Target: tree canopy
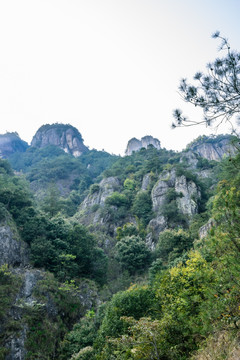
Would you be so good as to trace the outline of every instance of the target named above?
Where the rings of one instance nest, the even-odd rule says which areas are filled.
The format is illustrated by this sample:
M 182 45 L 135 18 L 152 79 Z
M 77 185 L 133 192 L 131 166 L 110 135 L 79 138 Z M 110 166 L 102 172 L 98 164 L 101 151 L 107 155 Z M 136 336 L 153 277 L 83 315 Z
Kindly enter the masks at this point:
M 173 127 L 190 126 L 201 124 L 205 124 L 208 126 L 215 124 L 217 127 L 224 122 L 228 122 L 232 125 L 231 121 L 234 115 L 238 115 L 240 111 L 240 53 L 232 50 L 227 39 L 221 36 L 218 31 L 213 34 L 213 38 L 221 39 L 220 51 L 224 52 L 225 56 L 221 58 L 216 58 L 214 62 L 207 64 L 207 73 L 197 72 L 193 78 L 194 84 L 188 83 L 187 79 L 182 79 L 180 83 L 179 90 L 182 97 L 185 101 L 203 110 L 203 120 L 201 121 L 189 119 L 183 115 L 181 110 L 177 109 L 173 113 L 175 120 L 172 125 Z

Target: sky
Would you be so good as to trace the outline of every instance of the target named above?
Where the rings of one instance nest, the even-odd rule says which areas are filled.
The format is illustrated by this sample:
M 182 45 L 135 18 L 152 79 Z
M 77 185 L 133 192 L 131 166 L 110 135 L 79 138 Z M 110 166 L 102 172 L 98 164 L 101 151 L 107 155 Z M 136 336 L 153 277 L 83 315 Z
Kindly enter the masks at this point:
M 140 138 L 148 134 L 160 139 L 162 147 L 179 151 L 195 138 L 203 134 L 216 134 L 216 130 L 201 126 L 171 130 L 172 115 L 174 108 L 181 108 L 189 118 L 202 119 L 202 112 L 183 102 L 178 92 L 179 81 L 183 78 L 191 79 L 197 71 L 204 71 L 207 63 L 219 56 L 219 42 L 210 36 L 217 30 L 230 41 L 232 48 L 240 51 L 240 0 L 234 0 L 20 0 L 0 0 L 0 134 L 16 131 L 22 139 L 29 143 L 37 130 L 43 124 L 61 123 L 74 125 L 81 133 L 85 144 L 91 149 L 104 150 L 110 153 L 123 155 L 128 141 L 133 137 Z M 226 125 L 217 133 L 226 133 L 229 129 Z

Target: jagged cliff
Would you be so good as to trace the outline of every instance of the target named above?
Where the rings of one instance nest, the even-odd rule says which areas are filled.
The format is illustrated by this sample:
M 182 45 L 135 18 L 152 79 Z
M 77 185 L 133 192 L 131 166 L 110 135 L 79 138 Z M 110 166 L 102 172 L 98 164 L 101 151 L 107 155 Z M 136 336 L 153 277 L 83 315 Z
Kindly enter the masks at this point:
M 0 358 L 7 360 L 19 360 L 41 358 L 44 351 L 47 358 L 52 358 L 53 354 L 58 350 L 59 342 L 66 331 L 70 330 L 73 324 L 81 318 L 87 310 L 91 309 L 97 300 L 97 293 L 95 288 L 86 281 L 83 280 L 79 286 L 72 289 L 67 286 L 60 284 L 51 274 L 39 269 L 33 268 L 29 260 L 30 254 L 29 246 L 20 238 L 18 231 L 10 214 L 7 214 L 5 219 L 1 219 L 0 224 Z
M 233 136 L 227 135 L 221 135 L 217 136 L 201 136 L 188 145 L 187 148 L 188 151 L 193 152 L 206 159 L 211 160 L 220 161 L 224 156 L 228 156 L 232 155 L 236 152 L 236 148 L 234 145 L 237 139 Z
M 131 155 L 134 151 L 138 151 L 142 148 L 146 148 L 150 145 L 151 145 L 157 149 L 159 150 L 161 147 L 160 142 L 158 139 L 154 138 L 151 136 L 144 136 L 139 140 L 135 138 L 130 139 L 128 142 L 127 147 L 125 153 L 127 155 Z
M 0 135 L 0 158 L 6 158 L 10 156 L 12 154 L 16 152 L 25 152 L 26 150 L 29 146 L 26 142 L 22 140 L 16 132 L 11 132 L 13 133 L 8 133 Z
M 79 157 L 84 153 L 88 151 L 88 148 L 84 145 L 82 137 L 79 131 L 74 127 L 68 124 L 67 125 L 63 124 L 54 124 L 50 125 L 48 124 L 40 127 L 32 139 L 31 146 L 35 147 L 40 148 L 50 145 L 54 145 L 59 147 L 67 153 L 71 154 L 75 157 Z

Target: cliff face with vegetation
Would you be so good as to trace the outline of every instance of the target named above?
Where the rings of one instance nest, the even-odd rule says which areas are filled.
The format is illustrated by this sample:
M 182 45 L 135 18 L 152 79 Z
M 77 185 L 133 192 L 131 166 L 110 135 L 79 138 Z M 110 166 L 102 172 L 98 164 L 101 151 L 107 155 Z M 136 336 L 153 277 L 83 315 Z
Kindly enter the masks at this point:
M 203 135 L 187 146 L 188 150 L 197 154 L 203 158 L 210 160 L 220 161 L 225 155 L 227 157 L 235 154 L 236 152 L 237 139 L 233 136 L 225 135 L 216 137 L 216 136 L 207 137 Z
M 7 133 L 3 135 L 0 135 L 0 158 L 7 158 L 12 154 L 16 152 L 20 152 L 21 153 L 26 151 L 26 150 L 29 146 L 25 141 L 21 140 L 18 134 L 16 133 Z
M 81 135 L 77 129 L 70 125 L 56 124 L 51 125 L 45 125 L 39 128 L 32 140 L 31 146 L 39 148 L 45 147 L 50 145 L 54 145 L 64 150 L 65 152 L 77 157 L 81 156 L 82 154 L 88 151 L 88 148 L 83 144 L 83 140 Z
M 147 136 L 143 137 L 139 140 L 135 138 L 130 139 L 127 145 L 127 147 L 125 153 L 127 155 L 131 155 L 134 151 L 138 151 L 142 148 L 148 148 L 148 146 L 152 146 L 159 150 L 161 147 L 160 142 L 158 139 L 154 138 L 151 136 Z
M 32 146 L 23 153 L 12 154 L 9 159 L 14 170 L 21 174 L 16 177 L 8 161 L 0 159 L 0 359 L 16 359 L 101 360 L 129 358 L 173 360 L 201 359 L 201 353 L 195 352 L 203 346 L 202 339 L 209 339 L 205 354 L 212 352 L 215 345 L 219 354 L 225 350 L 216 338 L 216 334 L 225 339 L 227 348 L 233 347 L 236 355 L 239 321 L 239 264 L 237 260 L 239 256 L 239 156 L 212 160 L 209 152 L 203 156 L 196 149 L 212 142 L 211 138 L 197 140 L 181 153 L 151 146 L 142 147 L 128 156 L 120 157 L 92 150 L 75 157 L 57 145 Z M 224 147 L 221 136 L 214 139 L 214 148 Z
M 0 182 L 0 302 L 0 358 L 8 360 L 31 359 L 51 357 L 58 351 L 60 340 L 84 314 L 96 304 L 97 298 L 96 285 L 90 281 L 82 279 L 76 286 L 74 282 L 62 282 L 47 271 L 34 267 L 33 250 L 32 243 L 37 236 L 32 228 L 35 214 L 28 194 L 22 185 L 18 188 L 18 179 L 13 176 L 4 162 L 0 162 L 1 175 Z M 12 196 L 10 200 L 9 196 L 10 188 Z M 40 218 L 35 219 L 39 224 Z M 31 225 L 26 225 L 29 220 Z M 45 255 L 38 253 L 41 257 Z

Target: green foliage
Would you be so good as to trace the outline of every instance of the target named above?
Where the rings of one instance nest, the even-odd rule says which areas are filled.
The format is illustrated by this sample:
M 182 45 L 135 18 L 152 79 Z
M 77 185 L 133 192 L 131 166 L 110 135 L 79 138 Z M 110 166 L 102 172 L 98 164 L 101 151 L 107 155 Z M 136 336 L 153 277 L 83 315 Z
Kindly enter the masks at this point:
M 24 154 L 14 153 L 9 159 L 13 168 L 26 174 L 27 179 L 37 191 L 46 194 L 44 204 L 41 204 L 42 200 L 42 196 L 40 196 L 40 205 L 49 215 L 48 199 L 50 195 L 48 189 L 52 188 L 53 183 L 56 189 L 63 197 L 58 199 L 58 208 L 60 207 L 63 213 L 68 216 L 72 216 L 77 210 L 78 206 L 86 195 L 85 191 L 95 182 L 99 181 L 98 176 L 119 158 L 102 151 L 91 150 L 77 158 L 65 153 L 64 151 L 56 146 L 51 145 L 40 149 L 30 147 Z M 95 184 L 95 191 L 99 185 Z
M 189 126 L 199 124 L 213 125 L 211 124 L 214 123 L 218 126 L 225 121 L 231 121 L 231 118 L 240 111 L 239 105 L 240 93 L 239 87 L 240 75 L 240 53 L 231 50 L 230 46 L 226 38 L 222 37 L 218 31 L 212 36 L 221 40 L 220 50 L 225 51 L 225 57 L 217 59 L 207 65 L 207 73 L 197 72 L 194 77 L 195 84 L 188 84 L 187 79 L 182 79 L 180 84 L 179 89 L 184 100 L 203 110 L 203 121 L 198 121 L 184 117 L 183 118 L 181 110 L 175 110 L 174 114 L 175 120 L 173 127 L 180 126 Z
M 96 338 L 97 330 L 95 322 L 93 317 L 86 316 L 80 320 L 66 336 L 61 344 L 61 353 L 60 360 L 68 360 L 73 354 L 77 354 L 82 350 L 87 347 L 92 346 Z M 89 359 L 91 358 L 86 358 Z
M 145 286 L 131 286 L 128 290 L 115 294 L 112 298 L 112 300 L 108 303 L 103 320 L 98 333 L 98 337 L 95 343 L 95 346 L 98 351 L 104 346 L 106 336 L 116 337 L 124 333 L 127 329 L 127 324 L 120 318 L 123 316 L 132 316 L 137 320 L 143 316 L 148 316 L 146 315 L 151 314 L 153 302 L 153 295 L 152 291 L 149 287 Z
M 153 213 L 152 212 L 152 202 L 150 193 L 146 191 L 142 191 L 138 192 L 133 202 L 132 209 L 133 214 L 137 216 L 143 223 L 146 226 L 152 217 Z
M 135 190 L 137 185 L 136 183 L 137 182 L 131 179 L 127 178 L 124 182 L 124 189 L 128 190 L 133 191 Z
M 122 227 L 118 227 L 117 229 L 117 233 L 116 238 L 117 240 L 121 240 L 123 238 L 127 236 L 131 236 L 135 235 L 135 236 L 139 235 L 137 227 L 132 223 L 127 223 Z
M 21 285 L 21 281 L 19 277 L 15 276 L 9 269 L 7 265 L 4 265 L 0 266 L 0 319 L 1 323 L 3 323 L 7 316 L 7 311 L 11 305 L 12 302 L 15 296 Z
M 137 272 L 142 272 L 149 264 L 151 260 L 151 254 L 144 241 L 138 236 L 133 235 L 131 236 L 127 236 L 122 238 L 117 242 L 116 247 L 116 258 L 120 263 L 124 270 L 128 270 L 131 275 Z
M 238 161 L 230 165 L 235 168 L 235 175 L 231 180 L 221 182 L 213 202 L 212 211 L 216 224 L 208 237 L 199 246 L 199 251 L 186 252 L 191 246 L 198 227 L 206 220 L 206 214 L 198 215 L 193 221 L 189 232 L 180 229 L 167 230 L 161 234 L 156 252 L 160 257 L 152 265 L 150 271 L 150 282 L 153 286 L 152 291 L 154 291 L 152 300 L 151 313 L 137 319 L 134 315 L 124 315 L 118 319 L 116 305 L 110 313 L 110 304 L 101 326 L 99 334 L 102 342 L 98 343 L 96 359 L 101 360 L 106 359 L 138 359 L 185 360 L 190 358 L 192 354 L 201 344 L 203 340 L 217 329 L 228 329 L 230 334 L 237 330 L 240 318 L 239 307 L 239 255 L 240 249 L 239 240 L 240 236 L 239 217 L 240 202 Z M 122 235 L 124 231 L 133 230 L 126 227 L 118 230 L 119 242 L 125 239 Z M 173 202 L 176 194 L 171 191 L 168 201 Z M 165 270 L 163 261 L 171 263 L 169 269 Z M 108 336 L 104 342 L 102 335 Z M 183 258 L 183 262 L 179 261 L 179 256 Z M 106 328 L 106 332 L 101 333 Z M 174 262 L 178 264 L 173 266 Z
M 88 360 L 95 359 L 94 353 L 94 349 L 92 347 L 88 346 L 84 348 L 79 351 L 79 353 L 75 354 L 71 357 L 71 360 Z
M 45 236 L 35 238 L 31 243 L 32 259 L 35 265 L 39 267 L 44 267 L 55 274 L 61 281 L 68 280 L 81 276 L 94 279 L 101 284 L 105 282 L 105 274 L 107 266 L 107 258 L 102 249 L 98 248 L 96 244 L 96 241 L 83 225 L 76 224 L 72 225 L 68 224 L 60 217 L 47 221 L 45 229 Z
M 193 242 L 193 239 L 189 233 L 181 229 L 177 230 L 166 230 L 159 235 L 159 240 L 156 246 L 156 253 L 157 257 L 161 258 L 163 262 L 165 264 L 175 260 L 177 258 L 181 256 L 183 252 L 184 252 L 188 251 L 191 247 Z
M 97 184 L 92 184 L 89 189 L 89 191 L 91 195 L 97 192 L 99 192 L 100 188 L 101 187 Z
M 230 142 L 236 140 L 236 137 L 228 134 L 229 135 L 220 134 L 222 135 L 212 135 L 208 136 L 204 135 L 201 135 L 188 144 L 186 148 L 187 150 L 190 149 L 194 150 L 197 146 L 207 143 L 209 144 L 216 145 L 220 143 L 221 141 L 226 140 Z M 208 159 L 204 159 L 202 160 L 206 160 Z
M 4 346 L 7 339 L 20 329 L 20 323 L 9 318 L 9 312 L 19 290 L 22 284 L 22 281 L 20 277 L 13 274 L 10 270 L 7 265 L 2 265 L 0 268 L 0 322 L 1 326 L 0 339 L 0 359 L 5 359 L 7 354 L 7 350 Z
M 168 225 L 170 228 L 174 228 L 179 226 L 183 227 L 187 227 L 188 221 L 187 215 L 182 214 L 178 208 L 178 205 L 176 199 L 173 200 L 171 200 L 168 204 L 167 200 L 164 206 L 162 211 L 162 215 L 166 218 Z
M 0 222 L 3 220 L 5 220 L 8 214 L 8 213 L 5 207 L 1 202 L 0 204 Z
M 4 214 L 4 208 L 10 213 L 18 226 L 23 222 L 25 222 L 24 217 L 24 212 L 31 208 L 33 204 L 32 197 L 29 190 L 27 182 L 22 178 L 10 175 L 11 174 L 0 174 L 0 201 L 2 210 L 2 214 Z
M 48 215 L 51 217 L 55 216 L 60 211 L 61 207 L 61 203 L 59 199 L 60 195 L 59 197 L 60 194 L 55 184 L 51 184 L 48 189 L 47 193 L 43 200 L 41 204 L 41 210 L 42 210 Z
M 74 285 L 73 282 L 61 285 L 50 273 L 45 273 L 43 280 L 39 280 L 34 292 L 34 296 L 37 301 L 30 307 L 28 306 L 24 308 L 24 315 L 23 320 L 27 325 L 27 330 L 25 346 L 27 351 L 26 358 L 31 359 L 37 358 L 41 359 L 58 358 L 60 350 L 60 342 L 64 335 L 71 329 L 73 325 L 86 310 L 82 303 L 80 295 L 83 295 L 83 290 L 77 286 Z
M 1 159 L 0 160 L 0 174 L 4 174 L 13 175 L 13 172 L 9 162 L 7 160 Z
M 38 130 L 38 132 L 42 132 L 43 133 L 53 129 L 56 130 L 56 131 L 59 136 L 63 134 L 62 133 L 70 129 L 72 130 L 74 134 L 78 139 L 83 141 L 82 137 L 80 133 L 77 128 L 74 127 L 70 124 L 55 123 L 53 124 L 45 124 L 41 126 Z
M 133 359 L 138 360 L 149 359 L 160 359 L 159 354 L 158 345 L 160 334 L 160 327 L 161 325 L 159 320 L 154 320 L 153 322 L 151 318 L 144 317 L 136 320 L 132 317 L 122 317 L 121 319 L 128 324 L 128 335 L 125 334 L 118 338 L 114 339 L 113 338 L 107 339 L 106 344 L 99 358 L 99 359 L 103 360 L 112 359 Z
M 160 173 L 163 169 L 164 163 L 165 165 L 172 156 L 173 162 L 174 163 L 179 161 L 179 156 L 172 151 L 168 151 L 164 149 L 157 150 L 157 149 L 153 147 L 149 147 L 148 149 L 144 149 L 144 148 L 137 152 L 135 152 L 130 156 L 126 156 L 117 160 L 108 170 L 104 171 L 104 177 L 117 176 L 123 183 L 128 178 L 135 181 L 135 183 L 139 188 L 141 183 L 143 176 L 149 173 Z
M 181 197 L 181 194 L 177 193 L 174 188 L 169 188 L 166 194 L 166 201 L 169 202 L 170 202 L 177 199 L 179 197 Z
M 127 207 L 128 205 L 128 200 L 126 196 L 125 195 L 118 192 L 113 192 L 113 194 L 112 194 L 105 200 L 105 204 L 108 205 L 119 207 Z

